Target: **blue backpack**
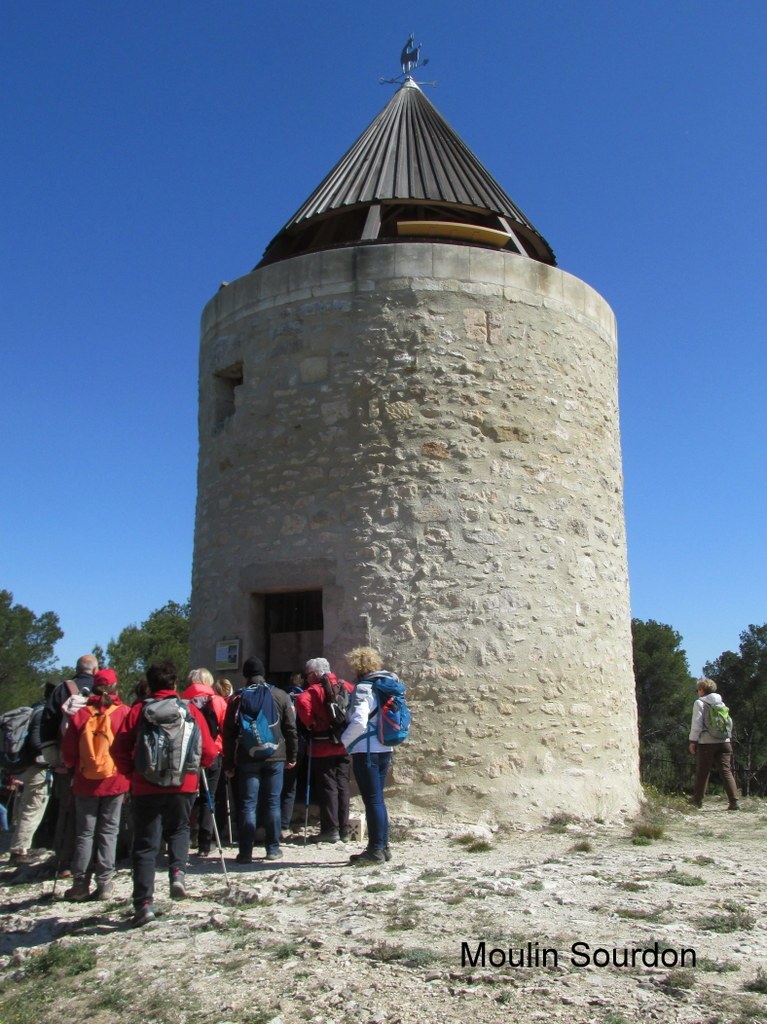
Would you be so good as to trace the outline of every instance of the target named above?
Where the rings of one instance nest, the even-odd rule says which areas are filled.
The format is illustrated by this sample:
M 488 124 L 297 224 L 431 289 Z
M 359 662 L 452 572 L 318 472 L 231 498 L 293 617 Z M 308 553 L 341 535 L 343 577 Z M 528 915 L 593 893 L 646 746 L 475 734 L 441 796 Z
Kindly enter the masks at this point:
M 238 734 L 238 744 L 244 749 L 251 760 L 264 760 L 274 755 L 279 747 L 279 731 L 280 713 L 269 686 L 264 683 L 249 686 L 240 691 L 239 706 L 237 712 Z
M 362 678 L 360 682 L 370 684 L 378 702 L 378 707 L 370 716 L 367 732 L 352 743 L 349 750 L 363 739 L 367 739 L 368 752 L 370 738 L 374 735 L 383 746 L 396 746 L 408 739 L 412 716 L 405 699 L 406 688 L 394 673 L 386 671 L 378 671 Z

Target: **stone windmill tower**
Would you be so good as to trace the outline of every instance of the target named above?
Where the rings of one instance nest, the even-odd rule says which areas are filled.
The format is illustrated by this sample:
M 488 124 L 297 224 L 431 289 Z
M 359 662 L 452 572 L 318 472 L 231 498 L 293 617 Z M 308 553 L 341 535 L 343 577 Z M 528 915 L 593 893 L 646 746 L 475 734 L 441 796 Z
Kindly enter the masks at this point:
M 305 658 L 323 653 L 342 671 L 341 654 L 361 642 L 376 645 L 409 686 L 415 721 L 413 740 L 398 753 L 392 797 L 406 807 L 477 820 L 539 818 L 558 810 L 603 817 L 635 810 L 640 797 L 617 400 L 615 319 L 606 302 L 585 283 L 557 268 L 549 245 L 425 97 L 410 75 L 414 62 L 403 64 L 403 86 L 271 242 L 256 269 L 218 291 L 203 312 L 200 365 L 200 454 L 192 604 L 192 661 L 206 665 L 228 643 L 232 662 L 257 652 L 273 676 L 300 668 Z

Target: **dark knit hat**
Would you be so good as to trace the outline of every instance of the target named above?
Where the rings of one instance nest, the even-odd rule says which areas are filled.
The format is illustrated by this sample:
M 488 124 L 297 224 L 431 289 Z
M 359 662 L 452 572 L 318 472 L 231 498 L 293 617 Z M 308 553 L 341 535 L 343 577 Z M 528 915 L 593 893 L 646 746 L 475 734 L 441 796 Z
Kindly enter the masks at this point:
M 243 674 L 246 679 L 249 679 L 258 676 L 265 677 L 265 669 L 262 661 L 256 657 L 250 657 L 244 662 L 243 669 Z

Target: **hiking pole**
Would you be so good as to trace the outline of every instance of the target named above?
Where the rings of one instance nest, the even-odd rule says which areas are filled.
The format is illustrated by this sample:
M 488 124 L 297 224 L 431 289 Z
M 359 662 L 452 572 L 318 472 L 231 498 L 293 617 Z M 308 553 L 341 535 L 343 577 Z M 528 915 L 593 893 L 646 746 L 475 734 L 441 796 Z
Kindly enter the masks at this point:
M 221 859 L 227 889 L 231 889 L 231 884 L 228 875 L 225 863 L 225 858 L 217 824 L 215 814 L 215 805 L 213 796 L 210 790 L 205 770 L 203 768 L 201 772 L 206 798 L 207 804 L 211 814 L 213 831 L 217 846 Z
M 309 808 L 311 771 L 312 749 L 313 740 L 310 736 L 308 745 L 307 764 L 307 776 L 305 796 L 305 810 L 304 831 L 303 846 L 307 844 Z
M 229 845 L 233 845 L 232 815 L 230 798 L 231 794 L 231 780 L 227 777 L 225 777 L 225 797 Z

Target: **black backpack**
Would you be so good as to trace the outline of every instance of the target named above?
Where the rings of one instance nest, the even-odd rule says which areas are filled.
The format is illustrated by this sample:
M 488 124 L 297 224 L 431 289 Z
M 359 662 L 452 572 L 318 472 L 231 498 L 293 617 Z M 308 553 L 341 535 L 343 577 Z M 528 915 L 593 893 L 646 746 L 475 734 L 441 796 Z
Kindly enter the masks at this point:
M 32 764 L 35 756 L 29 749 L 29 737 L 32 720 L 36 710 L 29 706 L 23 706 L 9 711 L 0 716 L 0 767 L 10 772 L 22 770 Z M 41 706 L 38 713 L 42 713 Z
M 340 681 L 334 686 L 325 674 L 322 678 L 322 685 L 329 716 L 329 736 L 333 743 L 340 744 L 342 735 L 348 725 L 351 712 L 351 694 Z
M 212 739 L 215 741 L 221 733 L 219 722 L 212 701 L 211 695 L 201 694 L 191 699 L 190 703 L 194 705 L 201 713 L 204 718 Z

